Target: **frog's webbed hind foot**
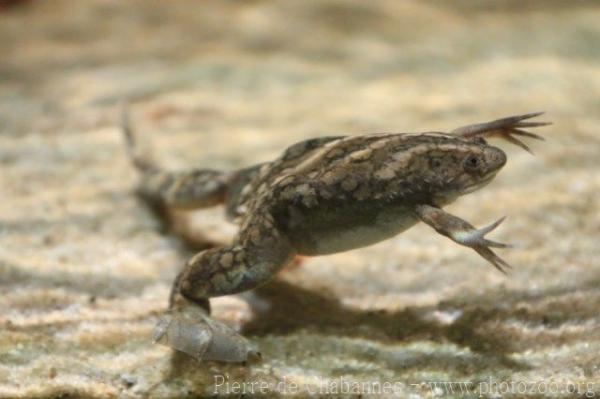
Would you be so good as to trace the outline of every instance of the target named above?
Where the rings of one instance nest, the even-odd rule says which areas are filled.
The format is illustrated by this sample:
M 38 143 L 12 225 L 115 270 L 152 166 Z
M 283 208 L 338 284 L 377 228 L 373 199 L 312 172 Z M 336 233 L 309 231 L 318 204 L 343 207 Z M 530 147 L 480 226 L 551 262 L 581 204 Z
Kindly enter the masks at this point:
M 200 307 L 190 303 L 173 309 L 163 315 L 156 327 L 154 333 L 154 341 L 185 353 L 200 361 L 241 362 L 251 362 L 259 360 L 262 355 L 251 345 L 249 341 L 228 326 L 209 317 L 205 311 Z
M 495 120 L 489 122 L 464 126 L 453 130 L 452 133 L 466 138 L 483 137 L 498 137 L 518 146 L 531 153 L 531 149 L 524 143 L 515 136 L 534 138 L 540 140 L 544 140 L 544 138 L 538 135 L 522 129 L 525 128 L 531 128 L 545 126 L 552 124 L 551 122 L 526 121 L 541 115 L 545 112 L 536 112 L 534 113 L 524 114 Z

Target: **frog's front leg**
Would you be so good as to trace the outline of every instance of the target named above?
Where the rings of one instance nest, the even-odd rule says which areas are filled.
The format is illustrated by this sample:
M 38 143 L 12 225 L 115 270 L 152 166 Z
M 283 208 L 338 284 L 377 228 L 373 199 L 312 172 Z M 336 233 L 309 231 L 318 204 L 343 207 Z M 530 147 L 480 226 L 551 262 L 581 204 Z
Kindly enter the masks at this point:
M 192 257 L 176 280 L 172 291 L 170 309 L 158 324 L 155 333 L 155 341 L 185 353 L 199 360 L 212 360 L 228 362 L 243 362 L 257 354 L 247 340 L 229 327 L 209 317 L 208 298 L 238 293 L 250 289 L 267 281 L 293 258 L 295 252 L 285 237 L 275 227 L 269 215 L 254 215 L 251 222 L 244 226 L 233 245 L 204 251 Z
M 415 207 L 415 212 L 420 220 L 432 227 L 439 233 L 448 237 L 459 244 L 472 248 L 501 272 L 506 274 L 505 268 L 512 267 L 495 254 L 489 247 L 504 248 L 509 247 L 509 245 L 492 241 L 485 238 L 486 235 L 500 225 L 504 219 L 504 217 L 485 227 L 478 229 L 466 221 L 446 212 L 439 208 L 428 205 L 419 205 Z

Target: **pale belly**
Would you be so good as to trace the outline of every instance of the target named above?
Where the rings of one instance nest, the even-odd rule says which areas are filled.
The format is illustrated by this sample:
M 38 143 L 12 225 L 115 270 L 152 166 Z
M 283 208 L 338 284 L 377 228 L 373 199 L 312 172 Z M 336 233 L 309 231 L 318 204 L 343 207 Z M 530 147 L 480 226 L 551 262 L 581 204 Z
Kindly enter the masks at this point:
M 310 217 L 290 230 L 290 237 L 299 254 L 310 255 L 322 255 L 346 251 L 371 245 L 394 236 L 411 227 L 420 220 L 407 207 L 396 207 L 362 214 L 360 212 L 336 215 L 332 218 L 328 217 L 326 219 Z

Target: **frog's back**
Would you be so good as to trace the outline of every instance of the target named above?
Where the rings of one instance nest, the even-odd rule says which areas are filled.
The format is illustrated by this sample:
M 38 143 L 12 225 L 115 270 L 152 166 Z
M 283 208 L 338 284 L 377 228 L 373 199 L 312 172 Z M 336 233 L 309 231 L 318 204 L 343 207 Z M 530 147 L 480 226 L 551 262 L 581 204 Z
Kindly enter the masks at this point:
M 418 192 L 425 192 L 432 187 L 432 182 L 422 179 L 427 177 L 425 172 L 434 168 L 431 163 L 437 157 L 446 157 L 453 154 L 447 149 L 457 149 L 463 147 L 462 139 L 442 133 L 402 134 L 395 133 L 345 137 L 333 139 L 299 156 L 287 160 L 285 154 L 266 169 L 268 173 L 256 180 L 254 186 L 256 195 L 265 190 L 275 197 L 272 201 L 279 199 L 297 201 L 297 196 L 303 196 L 307 206 L 311 206 L 314 197 L 323 200 L 336 200 L 349 202 L 374 201 L 389 201 L 399 197 L 404 198 Z M 443 170 L 438 170 L 433 176 L 442 174 Z
M 231 181 L 227 196 L 227 217 L 231 220 L 239 220 L 244 218 L 247 212 L 250 202 L 254 202 L 260 195 L 259 193 L 267 191 L 267 188 L 272 186 L 273 182 L 279 177 L 288 175 L 294 171 L 297 166 L 326 144 L 344 138 L 344 136 L 326 136 L 322 137 L 305 140 L 292 145 L 285 150 L 280 157 L 273 161 L 255 165 L 236 172 Z

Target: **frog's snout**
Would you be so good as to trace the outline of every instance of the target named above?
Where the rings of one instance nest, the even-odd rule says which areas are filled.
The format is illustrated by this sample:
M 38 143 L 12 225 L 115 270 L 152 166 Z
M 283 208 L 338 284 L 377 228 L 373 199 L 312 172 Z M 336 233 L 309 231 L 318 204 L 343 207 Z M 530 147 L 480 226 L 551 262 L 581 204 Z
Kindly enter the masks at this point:
M 490 171 L 496 171 L 503 167 L 506 164 L 507 160 L 506 154 L 501 149 L 494 147 L 488 147 L 485 151 L 486 164 L 488 165 Z

